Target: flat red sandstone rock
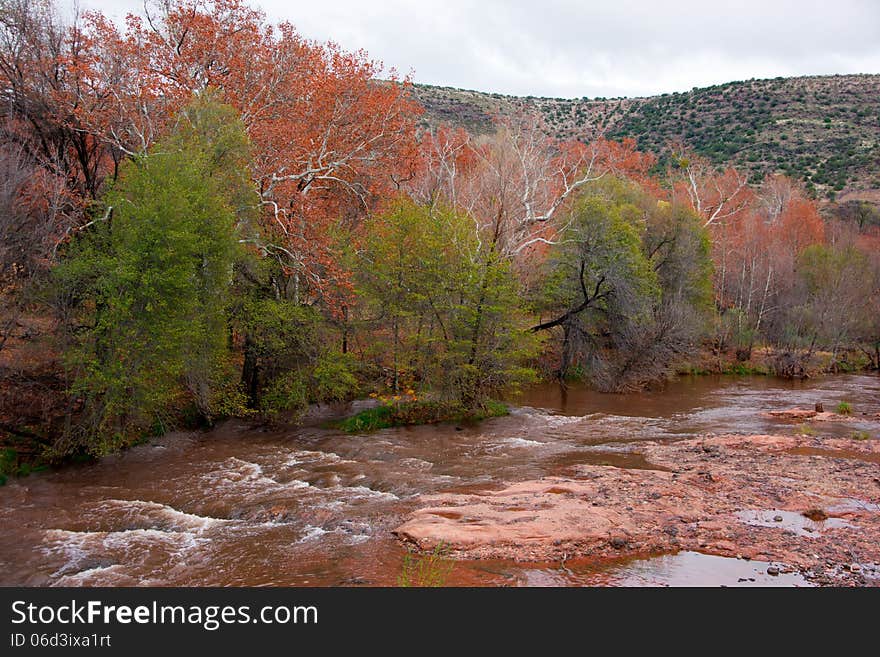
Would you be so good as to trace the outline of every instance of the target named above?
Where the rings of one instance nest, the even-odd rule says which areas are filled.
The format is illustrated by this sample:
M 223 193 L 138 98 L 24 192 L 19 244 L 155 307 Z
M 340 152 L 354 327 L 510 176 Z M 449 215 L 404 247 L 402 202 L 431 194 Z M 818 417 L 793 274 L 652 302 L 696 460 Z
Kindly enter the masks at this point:
M 427 551 L 442 543 L 455 559 L 506 558 L 524 561 L 544 561 L 586 556 L 609 557 L 693 550 L 713 554 L 782 562 L 801 570 L 824 572 L 831 564 L 880 562 L 880 459 L 880 441 L 768 435 L 746 436 L 712 436 L 666 444 L 648 443 L 642 446 L 645 457 L 665 470 L 631 470 L 585 464 L 576 468 L 576 475 L 513 483 L 502 489 L 464 494 L 441 494 L 420 498 L 424 505 L 394 532 L 403 541 Z M 744 521 L 742 513 L 783 511 L 788 519 L 818 508 L 842 522 L 816 522 L 804 531 L 793 530 L 788 521 L 761 527 Z
M 826 411 L 820 412 L 808 409 L 795 409 L 782 410 L 765 412 L 763 415 L 770 418 L 798 422 L 810 421 L 815 422 L 827 422 L 831 421 L 840 422 L 845 422 L 854 420 L 853 416 Z

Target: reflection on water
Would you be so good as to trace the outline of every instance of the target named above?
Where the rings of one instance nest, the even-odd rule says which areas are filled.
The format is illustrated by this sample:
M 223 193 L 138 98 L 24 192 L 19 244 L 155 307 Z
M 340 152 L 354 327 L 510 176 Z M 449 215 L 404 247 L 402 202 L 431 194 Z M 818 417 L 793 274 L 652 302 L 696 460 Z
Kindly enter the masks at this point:
M 849 527 L 853 527 L 848 521 L 838 518 L 827 518 L 823 520 L 812 520 L 799 513 L 776 509 L 778 510 L 743 510 L 737 514 L 740 520 L 749 525 L 763 527 L 776 527 L 793 532 L 801 536 L 814 537 L 827 529 Z
M 758 561 L 749 561 L 691 552 L 682 552 L 674 555 L 666 555 L 647 560 L 637 560 L 613 573 L 612 581 L 615 585 L 628 586 L 809 586 L 808 582 L 799 574 L 791 573 L 779 573 L 773 576 L 767 572 L 771 564 Z
M 778 573 L 772 576 L 767 572 L 773 564 L 766 562 L 723 557 L 687 551 L 675 554 L 624 560 L 617 562 L 597 564 L 586 561 L 570 561 L 563 564 L 537 564 L 530 566 L 500 562 L 483 566 L 484 571 L 513 586 L 569 586 L 682 587 L 807 586 L 811 584 L 797 573 Z
M 578 387 L 536 386 L 520 398 L 511 415 L 475 425 L 443 425 L 386 430 L 367 435 L 348 435 L 314 426 L 264 431 L 233 420 L 206 434 L 172 435 L 95 464 L 34 475 L 0 488 L 0 584 L 58 585 L 394 585 L 404 554 L 389 532 L 416 506 L 419 493 L 479 489 L 551 474 L 563 474 L 581 462 L 628 468 L 652 468 L 638 453 L 638 441 L 678 439 L 703 432 L 792 432 L 794 427 L 761 416 L 763 411 L 823 403 L 829 408 L 846 399 L 857 412 L 880 413 L 880 378 L 850 375 L 797 384 L 765 378 L 734 379 L 695 377 L 672 383 L 663 390 L 635 395 L 604 395 Z M 605 566 L 567 563 L 564 569 L 518 564 L 466 563 L 456 567 L 450 583 L 503 585 L 642 584 L 746 584 L 798 584 L 790 578 L 761 579 L 752 571 L 760 565 L 684 553 Z M 875 430 L 876 424 L 823 424 L 820 432 L 846 436 L 855 429 Z

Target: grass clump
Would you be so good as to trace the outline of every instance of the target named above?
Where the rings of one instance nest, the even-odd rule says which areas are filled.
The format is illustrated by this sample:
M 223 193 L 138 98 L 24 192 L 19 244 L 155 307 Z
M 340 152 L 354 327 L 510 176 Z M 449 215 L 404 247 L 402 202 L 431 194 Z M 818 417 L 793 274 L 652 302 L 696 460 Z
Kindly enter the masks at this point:
M 357 433 L 373 431 L 394 426 L 392 423 L 392 407 L 382 405 L 362 411 L 353 416 L 346 418 L 339 423 L 339 428 L 348 433 Z
M 836 410 L 837 414 L 844 415 L 852 415 L 852 406 L 847 402 L 841 402 L 837 405 Z
M 455 564 L 448 557 L 448 549 L 441 541 L 430 554 L 419 556 L 408 553 L 404 556 L 403 567 L 398 579 L 398 586 L 403 587 L 443 587 Z
M 867 431 L 862 431 L 858 430 L 851 433 L 851 438 L 855 440 L 864 441 L 869 440 L 871 436 Z
M 804 423 L 797 426 L 795 430 L 798 435 L 815 436 L 817 433 L 815 429 L 809 425 Z

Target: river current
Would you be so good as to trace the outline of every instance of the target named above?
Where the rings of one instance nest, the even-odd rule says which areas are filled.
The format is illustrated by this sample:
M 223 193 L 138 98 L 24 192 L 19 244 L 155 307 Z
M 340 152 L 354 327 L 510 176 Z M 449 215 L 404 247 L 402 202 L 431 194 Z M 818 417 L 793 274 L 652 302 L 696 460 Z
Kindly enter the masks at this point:
M 880 413 L 880 377 L 850 375 L 796 383 L 761 377 L 687 377 L 669 384 L 659 391 L 632 395 L 604 395 L 579 387 L 536 386 L 514 401 L 511 415 L 471 425 L 448 424 L 392 429 L 355 436 L 324 428 L 327 417 L 357 410 L 358 406 L 319 409 L 303 426 L 265 429 L 234 420 L 202 433 L 174 433 L 96 463 L 35 474 L 0 487 L 0 585 L 329 586 L 396 585 L 406 553 L 390 533 L 417 504 L 419 494 L 489 488 L 509 482 L 565 473 L 580 462 L 627 468 L 652 467 L 638 453 L 639 440 L 671 441 L 704 433 L 791 433 L 794 427 L 762 416 L 764 411 L 824 403 L 827 410 L 846 400 L 858 415 Z M 455 585 L 671 585 L 800 584 L 797 575 L 769 578 L 762 564 L 690 553 L 608 563 L 527 564 L 508 562 L 460 562 L 454 566 L 447 583 Z M 861 426 L 856 423 L 822 426 L 823 433 L 846 435 Z

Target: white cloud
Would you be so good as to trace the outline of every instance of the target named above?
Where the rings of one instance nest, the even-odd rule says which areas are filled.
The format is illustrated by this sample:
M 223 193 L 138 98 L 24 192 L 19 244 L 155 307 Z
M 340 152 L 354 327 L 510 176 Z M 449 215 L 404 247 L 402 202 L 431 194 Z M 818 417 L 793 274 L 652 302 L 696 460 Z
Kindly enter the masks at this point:
M 880 72 L 880 4 L 873 0 L 836 0 L 833 4 L 817 0 L 743 0 L 721 3 L 692 0 L 643 1 L 631 0 L 533 0 L 529 2 L 494 0 L 323 0 L 255 0 L 272 21 L 291 20 L 304 36 L 323 41 L 332 39 L 348 49 L 364 48 L 370 55 L 402 73 L 413 72 L 415 81 L 506 93 L 572 97 L 589 96 L 647 95 L 742 79 L 795 75 Z M 127 11 L 141 9 L 141 0 L 80 0 L 80 5 L 120 17 Z

